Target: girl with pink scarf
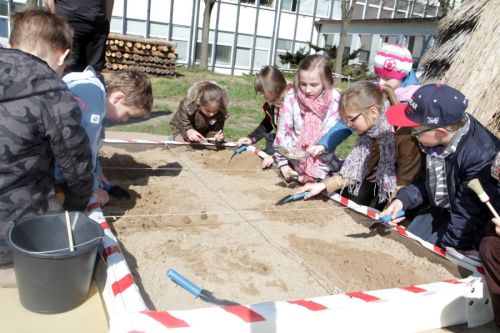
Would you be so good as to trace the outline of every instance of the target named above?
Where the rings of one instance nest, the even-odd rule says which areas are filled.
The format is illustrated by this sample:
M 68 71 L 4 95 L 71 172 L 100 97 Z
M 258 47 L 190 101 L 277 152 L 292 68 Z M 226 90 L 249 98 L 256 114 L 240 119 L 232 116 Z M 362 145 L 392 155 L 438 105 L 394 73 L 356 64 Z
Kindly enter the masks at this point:
M 341 163 L 334 152 L 318 156 L 312 156 L 306 153 L 307 148 L 314 145 L 332 128 L 339 123 L 338 105 L 341 94 L 333 86 L 333 82 L 330 61 L 322 55 L 309 55 L 301 61 L 295 78 L 294 89 L 289 91 L 285 97 L 283 105 L 280 110 L 280 114 L 274 146 L 276 148 L 275 159 L 282 175 L 287 182 L 296 175 L 299 182 L 306 183 L 322 179 L 339 170 Z M 298 159 L 286 158 L 281 152 L 286 151 L 301 152 L 302 158 Z

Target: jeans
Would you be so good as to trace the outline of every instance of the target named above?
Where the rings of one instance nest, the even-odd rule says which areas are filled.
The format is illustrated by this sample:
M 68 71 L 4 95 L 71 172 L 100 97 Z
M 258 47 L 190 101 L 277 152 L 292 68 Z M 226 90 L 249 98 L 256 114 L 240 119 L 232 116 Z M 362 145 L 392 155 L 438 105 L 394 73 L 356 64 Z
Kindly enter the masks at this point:
M 417 236 L 430 243 L 443 247 L 442 242 L 443 235 L 445 234 L 447 227 L 450 222 L 450 214 L 447 210 L 434 207 L 429 207 L 417 213 L 417 214 L 413 220 L 409 225 L 407 229 L 409 232 Z

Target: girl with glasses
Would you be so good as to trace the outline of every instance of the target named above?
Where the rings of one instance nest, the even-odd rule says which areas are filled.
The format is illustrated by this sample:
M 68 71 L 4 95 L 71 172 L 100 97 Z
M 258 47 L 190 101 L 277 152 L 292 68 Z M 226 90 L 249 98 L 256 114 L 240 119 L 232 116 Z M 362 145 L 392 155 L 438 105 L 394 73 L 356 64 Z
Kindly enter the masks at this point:
M 300 191 L 307 191 L 311 193 L 305 199 L 312 197 L 323 191 L 329 193 L 346 188 L 348 193 L 342 193 L 360 204 L 369 205 L 376 199 L 374 204 L 378 207 L 382 206 L 395 195 L 398 188 L 411 183 L 420 170 L 421 155 L 417 141 L 410 134 L 410 129 L 396 128 L 388 123 L 385 116 L 386 111 L 389 105 L 397 105 L 398 101 L 392 89 L 386 85 L 382 87 L 369 81 L 360 81 L 353 84 L 343 93 L 340 104 L 340 115 L 347 125 L 353 129 L 358 136 L 354 147 L 345 160 L 339 173 L 321 182 L 308 184 L 302 187 Z M 322 153 L 326 146 L 319 145 L 310 149 L 311 153 Z M 319 143 L 328 139 L 324 137 Z

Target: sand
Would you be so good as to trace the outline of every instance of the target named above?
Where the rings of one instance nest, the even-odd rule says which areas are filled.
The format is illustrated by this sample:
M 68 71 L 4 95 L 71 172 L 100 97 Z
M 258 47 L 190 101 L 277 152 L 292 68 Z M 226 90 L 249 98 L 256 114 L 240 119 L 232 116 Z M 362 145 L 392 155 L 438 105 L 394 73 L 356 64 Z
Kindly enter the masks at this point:
M 186 309 L 211 306 L 173 283 L 165 274 L 167 269 L 174 269 L 201 287 L 221 299 L 244 304 L 315 297 L 352 291 L 364 291 L 421 284 L 462 276 L 455 267 L 443 259 L 398 235 L 368 229 L 372 221 L 332 201 L 321 198 L 276 206 L 274 202 L 297 189 L 282 181 L 275 170 L 261 170 L 259 157 L 247 152 L 230 159 L 233 150 L 211 151 L 181 147 L 169 148 L 157 145 L 104 145 L 101 158 L 105 173 L 111 181 L 131 191 L 132 199 L 114 199 L 103 209 L 119 239 L 127 260 L 147 305 L 152 309 L 161 310 Z M 146 137 L 129 134 L 108 135 L 107 137 L 125 136 L 130 139 Z

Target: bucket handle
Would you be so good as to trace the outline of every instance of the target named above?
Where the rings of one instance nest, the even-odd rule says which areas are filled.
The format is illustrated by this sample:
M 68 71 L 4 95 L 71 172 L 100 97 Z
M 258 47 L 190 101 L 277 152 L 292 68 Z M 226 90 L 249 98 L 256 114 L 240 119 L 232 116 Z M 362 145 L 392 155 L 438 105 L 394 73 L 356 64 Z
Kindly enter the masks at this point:
M 30 254 L 48 254 L 56 252 L 58 252 L 66 250 L 70 250 L 70 247 L 54 250 L 36 252 L 30 251 L 28 251 L 24 249 L 19 247 L 18 245 L 11 241 L 11 244 L 19 250 L 19 251 L 24 252 Z M 88 241 L 78 244 L 74 245 L 74 249 L 76 250 L 81 246 L 94 242 L 94 241 L 100 239 L 101 241 L 105 238 L 101 236 L 92 239 Z M 9 239 L 13 239 L 11 237 L 12 229 L 11 229 L 9 233 Z M 14 223 L 16 222 L 11 222 Z

